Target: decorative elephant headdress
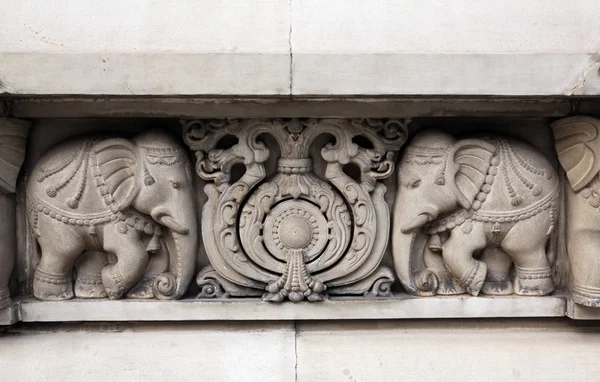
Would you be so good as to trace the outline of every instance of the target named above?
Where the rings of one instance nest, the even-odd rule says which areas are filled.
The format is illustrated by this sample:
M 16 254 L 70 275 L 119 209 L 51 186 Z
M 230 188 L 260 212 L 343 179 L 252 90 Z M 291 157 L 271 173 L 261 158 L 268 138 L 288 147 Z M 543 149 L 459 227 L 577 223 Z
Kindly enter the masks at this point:
M 496 146 L 481 139 L 471 139 L 457 140 L 451 135 L 439 130 L 428 130 L 417 135 L 408 147 L 403 161 L 420 165 L 425 164 L 440 164 L 440 168 L 435 181 L 436 185 L 445 185 L 448 177 L 455 181 L 449 184 L 462 207 L 469 209 L 484 183 L 492 158 L 496 151 Z
M 100 190 L 109 206 L 114 213 L 122 211 L 130 205 L 139 191 L 140 183 L 137 178 L 141 176 L 144 185 L 149 186 L 155 182 L 155 178 L 147 165 L 171 166 L 176 163 L 185 162 L 184 158 L 187 154 L 171 135 L 155 130 L 151 130 L 135 137 L 132 141 L 121 138 L 108 139 L 97 143 L 93 146 L 97 167 L 97 174 L 106 187 Z M 191 180 L 191 168 L 186 168 L 186 174 Z

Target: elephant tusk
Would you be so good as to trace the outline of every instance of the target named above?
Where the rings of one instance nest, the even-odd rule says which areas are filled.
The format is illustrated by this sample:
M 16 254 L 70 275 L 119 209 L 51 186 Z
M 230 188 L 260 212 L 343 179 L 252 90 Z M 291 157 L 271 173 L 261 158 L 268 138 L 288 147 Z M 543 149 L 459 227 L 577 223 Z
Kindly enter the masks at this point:
M 175 232 L 179 234 L 185 235 L 189 233 L 189 229 L 176 222 L 172 217 L 166 215 L 162 215 L 158 220 L 161 224 Z
M 432 220 L 430 215 L 426 213 L 422 213 L 402 227 L 401 229 L 402 233 L 407 233 L 415 229 L 420 227 L 429 222 Z

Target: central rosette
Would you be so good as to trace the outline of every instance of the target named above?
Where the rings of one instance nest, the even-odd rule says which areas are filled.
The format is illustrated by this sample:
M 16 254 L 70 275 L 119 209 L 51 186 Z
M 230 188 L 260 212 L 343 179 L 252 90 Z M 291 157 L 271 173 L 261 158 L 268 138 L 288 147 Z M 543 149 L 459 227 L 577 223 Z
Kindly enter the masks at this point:
M 267 284 L 264 299 L 270 301 L 280 301 L 285 298 L 295 301 L 306 299 L 313 301 L 324 299 L 326 287 L 319 279 L 319 272 L 326 271 L 337 263 L 347 251 L 352 237 L 351 217 L 347 203 L 336 189 L 311 173 L 312 161 L 307 158 L 292 159 L 283 158 L 278 161 L 278 174 L 259 186 L 251 195 L 243 208 L 239 223 L 240 241 L 249 258 L 264 268 L 280 276 Z
M 311 243 L 313 236 L 313 228 L 311 222 L 304 216 L 295 216 L 288 216 L 284 218 L 278 218 L 278 229 L 277 233 L 279 237 L 280 243 L 284 247 L 288 247 L 294 249 L 303 249 Z M 315 226 L 316 232 L 318 232 L 318 228 Z M 314 218 L 310 219 L 315 222 Z
M 265 220 L 264 227 L 264 241 L 265 245 L 271 254 L 281 260 L 286 261 L 291 251 L 301 250 L 305 261 L 310 261 L 323 250 L 327 242 L 327 219 L 315 205 L 305 200 L 296 199 L 282 202 L 276 205 L 268 214 Z

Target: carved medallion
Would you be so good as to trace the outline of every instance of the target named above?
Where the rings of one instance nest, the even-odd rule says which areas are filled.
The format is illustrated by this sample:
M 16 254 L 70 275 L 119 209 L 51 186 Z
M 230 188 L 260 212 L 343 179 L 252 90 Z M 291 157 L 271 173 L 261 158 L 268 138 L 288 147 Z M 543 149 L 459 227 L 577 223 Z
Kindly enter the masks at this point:
M 390 120 L 294 120 L 289 121 L 275 120 L 218 121 L 206 120 L 184 121 L 186 143 L 195 151 L 198 159 L 196 169 L 199 176 L 209 182 L 204 189 L 209 199 L 202 208 L 202 221 L 214 223 L 202 225 L 203 242 L 212 267 L 201 271 L 197 281 L 202 289 L 200 297 L 251 296 L 264 293 L 263 300 L 279 302 L 287 298 L 295 302 L 303 300 L 321 301 L 329 294 L 360 294 L 373 293 L 373 285 L 377 285 L 375 294 L 389 294 L 389 287 L 382 286 L 382 278 L 390 285 L 393 280 L 391 272 L 382 271 L 380 264 L 389 236 L 389 209 L 383 198 L 386 188 L 380 181 L 394 173 L 394 154 L 406 140 L 406 121 Z M 325 142 L 318 157 L 311 157 L 311 149 L 316 142 Z M 267 166 L 278 152 L 276 171 L 269 173 Z M 238 166 L 243 165 L 243 174 L 234 179 Z M 322 164 L 320 173 L 315 162 Z

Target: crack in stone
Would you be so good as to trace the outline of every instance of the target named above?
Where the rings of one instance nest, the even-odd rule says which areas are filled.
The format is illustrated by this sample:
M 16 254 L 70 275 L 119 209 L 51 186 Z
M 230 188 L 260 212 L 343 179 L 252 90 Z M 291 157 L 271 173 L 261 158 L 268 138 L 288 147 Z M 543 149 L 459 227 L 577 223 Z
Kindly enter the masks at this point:
M 596 66 L 600 61 L 600 53 L 595 53 L 590 56 L 587 64 L 582 71 L 580 75 L 577 79 L 577 82 L 571 87 L 569 89 L 564 95 L 574 95 L 575 90 L 582 89 L 585 85 L 587 80 L 590 73 Z

